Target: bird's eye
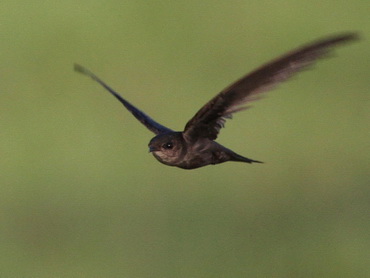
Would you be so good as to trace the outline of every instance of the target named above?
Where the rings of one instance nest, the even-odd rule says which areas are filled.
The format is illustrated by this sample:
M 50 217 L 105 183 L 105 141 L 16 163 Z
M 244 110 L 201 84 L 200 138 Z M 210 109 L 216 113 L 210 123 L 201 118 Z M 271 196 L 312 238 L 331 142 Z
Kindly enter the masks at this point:
M 164 144 L 163 147 L 165 149 L 172 149 L 173 147 L 173 143 L 172 142 L 168 142 Z

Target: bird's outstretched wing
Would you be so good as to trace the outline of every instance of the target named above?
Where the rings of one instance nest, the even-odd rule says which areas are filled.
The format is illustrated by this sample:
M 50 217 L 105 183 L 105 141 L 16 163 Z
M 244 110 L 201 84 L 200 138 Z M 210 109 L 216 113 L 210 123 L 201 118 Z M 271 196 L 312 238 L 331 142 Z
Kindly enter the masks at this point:
M 185 138 L 191 141 L 201 137 L 213 140 L 217 138 L 218 133 L 223 126 L 227 118 L 231 118 L 232 113 L 245 109 L 245 104 L 251 101 L 258 99 L 258 95 L 271 89 L 279 83 L 284 81 L 299 71 L 304 69 L 311 65 L 318 59 L 324 57 L 337 45 L 354 40 L 358 38 L 357 34 L 353 33 L 348 33 L 325 38 L 299 48 L 284 55 L 248 74 L 225 89 L 203 106 L 188 122 L 185 127 L 184 132 Z
M 109 86 L 93 73 L 82 66 L 75 63 L 74 67 L 75 71 L 79 72 L 86 75 L 90 77 L 94 80 L 96 81 L 107 90 L 121 102 L 135 117 L 137 119 L 151 131 L 156 134 L 160 134 L 170 132 L 172 132 L 172 130 L 160 124 L 155 121 L 150 117 L 140 110 L 127 101 Z

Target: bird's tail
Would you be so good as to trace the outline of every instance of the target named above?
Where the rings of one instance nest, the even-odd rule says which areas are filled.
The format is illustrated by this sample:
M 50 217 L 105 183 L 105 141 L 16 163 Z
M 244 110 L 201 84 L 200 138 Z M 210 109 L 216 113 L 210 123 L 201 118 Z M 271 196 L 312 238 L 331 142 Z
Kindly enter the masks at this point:
M 250 163 L 263 163 L 263 162 L 256 160 L 250 159 L 242 156 L 235 153 L 234 152 L 230 160 L 233 161 L 243 162 Z

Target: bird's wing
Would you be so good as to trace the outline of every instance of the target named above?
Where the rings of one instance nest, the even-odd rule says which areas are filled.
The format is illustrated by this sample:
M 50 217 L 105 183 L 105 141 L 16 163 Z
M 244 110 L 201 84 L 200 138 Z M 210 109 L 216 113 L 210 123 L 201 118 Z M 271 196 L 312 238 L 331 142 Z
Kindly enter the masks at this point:
M 155 121 L 150 117 L 140 110 L 127 101 L 104 82 L 98 77 L 90 71 L 80 65 L 76 64 L 74 66 L 75 71 L 79 72 L 86 75 L 90 77 L 94 80 L 96 81 L 107 90 L 121 102 L 134 116 L 137 119 L 151 131 L 156 134 L 160 134 L 170 132 L 172 132 L 172 130 L 160 124 Z
M 231 118 L 232 113 L 245 109 L 245 104 L 258 98 L 260 94 L 274 88 L 277 84 L 286 80 L 297 72 L 306 68 L 311 65 L 318 59 L 327 55 L 334 46 L 357 39 L 357 36 L 354 32 L 326 38 L 325 38 L 299 48 L 266 64 L 237 81 L 222 91 L 202 107 L 187 123 L 184 130 L 184 135 L 187 140 L 195 140 L 200 137 L 207 138 L 214 140 L 223 126 L 227 118 Z

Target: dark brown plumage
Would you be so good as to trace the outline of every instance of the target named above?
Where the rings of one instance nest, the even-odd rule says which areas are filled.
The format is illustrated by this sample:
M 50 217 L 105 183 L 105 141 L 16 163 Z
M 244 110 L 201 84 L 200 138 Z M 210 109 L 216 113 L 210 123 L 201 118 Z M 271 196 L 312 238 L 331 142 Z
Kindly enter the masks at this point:
M 317 59 L 322 58 L 331 52 L 332 48 L 338 45 L 358 39 L 356 33 L 348 33 L 322 39 L 292 51 L 272 61 L 243 77 L 222 91 L 202 107 L 187 123 L 183 132 L 176 132 L 158 123 L 124 99 L 104 82 L 91 72 L 79 65 L 75 65 L 75 70 L 89 76 L 100 84 L 112 94 L 143 124 L 156 135 L 149 143 L 149 149 L 158 160 L 166 165 L 189 169 L 197 168 L 211 164 L 217 164 L 228 161 L 237 161 L 250 163 L 259 162 L 239 155 L 214 141 L 217 137 L 227 118 L 231 117 L 233 113 L 245 109 L 248 103 L 259 98 L 260 94 L 269 90 L 298 72 L 313 64 Z

